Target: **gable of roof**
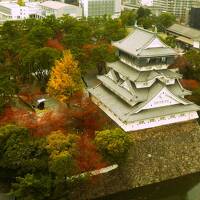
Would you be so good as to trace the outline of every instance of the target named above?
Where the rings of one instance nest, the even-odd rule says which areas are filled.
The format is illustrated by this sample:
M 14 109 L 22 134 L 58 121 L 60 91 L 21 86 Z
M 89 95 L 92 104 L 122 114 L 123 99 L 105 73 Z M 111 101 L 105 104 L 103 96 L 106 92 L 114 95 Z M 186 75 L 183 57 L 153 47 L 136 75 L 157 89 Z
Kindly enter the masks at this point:
M 173 100 L 173 104 L 181 104 L 186 105 L 191 103 L 191 102 L 172 93 L 168 88 L 161 84 L 157 84 L 152 88 L 150 89 L 148 99 L 144 102 L 140 103 L 138 106 L 133 109 L 131 113 L 136 113 L 140 112 L 140 111 L 148 108 L 151 103 L 153 104 L 155 100 L 159 97 L 161 93 L 165 93 L 166 97 L 165 98 L 166 100 L 169 99 Z M 170 106 L 170 104 L 164 103 L 163 107 L 164 106 Z M 162 107 L 160 104 L 159 106 L 151 107 L 153 108 L 158 107 Z
M 163 44 L 158 38 L 154 38 L 150 43 L 151 44 L 149 44 L 143 49 L 156 48 L 160 47 L 164 47 L 167 46 Z
M 174 24 L 168 28 L 167 27 L 167 31 L 172 32 L 176 34 L 184 36 L 189 38 L 196 39 L 200 38 L 200 31 L 196 29 L 182 25 L 178 24 L 174 23 L 176 24 Z
M 113 95 L 116 95 L 128 104 L 132 106 L 134 106 L 137 102 L 141 102 L 146 100 L 148 95 L 148 88 L 141 89 L 137 89 L 133 84 L 131 89 L 130 87 L 130 90 L 127 90 L 127 89 L 123 87 L 123 82 L 116 84 L 114 81 L 107 77 L 103 75 L 97 77 L 102 83 L 104 86 L 114 93 Z M 132 93 L 131 91 L 132 89 Z
M 125 38 L 119 41 L 111 43 L 115 46 L 115 47 L 129 54 L 137 57 L 142 56 L 155 56 L 172 55 L 176 55 L 176 53 L 173 49 L 169 47 L 161 41 L 160 40 L 155 33 L 148 30 L 143 29 L 139 27 L 135 27 L 135 30 L 131 33 Z M 158 47 L 154 44 L 152 44 L 153 41 L 157 43 Z M 152 46 L 148 46 L 150 45 L 154 45 L 154 48 L 150 48 Z
M 149 118 L 160 117 L 171 114 L 175 114 L 185 112 L 195 111 L 200 110 L 200 107 L 192 103 L 190 104 L 185 105 L 179 104 L 168 106 L 162 107 L 162 111 L 158 106 L 158 108 L 143 110 L 140 112 L 135 114 L 130 112 L 132 107 L 117 96 L 110 92 L 110 90 L 105 87 L 101 84 L 97 86 L 98 87 L 88 89 L 89 93 L 94 97 L 110 111 L 122 121 L 127 123 L 131 123 L 135 121 L 149 119 Z

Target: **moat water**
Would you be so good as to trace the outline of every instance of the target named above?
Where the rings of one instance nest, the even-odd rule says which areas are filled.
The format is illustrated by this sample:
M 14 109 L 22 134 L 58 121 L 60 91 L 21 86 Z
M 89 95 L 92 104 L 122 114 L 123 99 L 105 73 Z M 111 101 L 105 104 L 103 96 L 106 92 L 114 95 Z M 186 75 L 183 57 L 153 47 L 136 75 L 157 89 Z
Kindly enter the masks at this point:
M 183 177 L 151 185 L 138 188 L 128 191 L 118 193 L 102 198 L 97 199 L 100 200 L 200 200 L 200 173 L 197 173 L 189 175 Z

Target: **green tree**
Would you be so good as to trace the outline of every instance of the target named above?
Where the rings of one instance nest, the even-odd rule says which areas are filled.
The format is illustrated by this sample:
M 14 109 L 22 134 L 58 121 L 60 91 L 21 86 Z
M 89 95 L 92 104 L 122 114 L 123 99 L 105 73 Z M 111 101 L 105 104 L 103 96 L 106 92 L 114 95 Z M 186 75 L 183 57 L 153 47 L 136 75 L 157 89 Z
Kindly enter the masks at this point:
M 176 19 L 176 18 L 173 14 L 169 13 L 164 12 L 166 13 L 162 13 L 157 17 L 157 21 L 156 25 L 159 31 L 165 31 L 166 29 L 167 28 L 175 23 Z
M 51 29 L 53 33 L 54 37 L 55 36 L 62 31 L 62 27 L 61 20 L 57 19 L 54 15 L 49 15 L 51 16 L 48 16 L 44 18 L 43 18 L 41 22 L 44 27 L 47 27 Z
M 16 183 L 13 183 L 12 186 L 12 192 L 10 193 L 18 199 L 29 200 L 42 200 L 51 199 L 53 183 L 53 181 L 51 177 L 47 175 L 36 175 L 28 173 L 23 177 L 17 177 L 16 179 Z
M 2 70 L 5 68 L 1 69 L 0 70 L 0 110 L 1 112 L 4 106 L 12 101 L 14 95 L 16 95 L 18 91 L 15 80 L 14 81 L 10 74 L 6 73 L 4 73 L 6 72 Z
M 25 36 L 31 31 L 33 27 L 42 26 L 42 21 L 39 19 L 32 18 L 28 18 L 28 19 L 22 21 L 23 25 L 23 29 L 25 34 Z
M 146 18 L 150 16 L 151 14 L 151 10 L 147 8 L 140 7 L 139 9 L 138 7 L 137 14 L 137 20 L 141 18 Z
M 43 147 L 43 140 L 37 139 L 31 137 L 29 131 L 25 128 L 20 127 L 12 125 L 8 125 L 8 126 L 3 127 L 0 129 L 1 141 L 1 150 L 0 167 L 4 169 L 9 169 L 15 171 L 17 175 L 22 175 L 25 173 L 37 171 L 45 171 L 47 167 L 47 155 L 45 150 Z
M 131 142 L 130 138 L 129 137 L 125 132 L 118 128 L 115 128 L 117 129 L 98 131 L 96 132 L 95 141 L 95 143 L 99 151 L 103 154 L 105 158 L 111 162 L 121 163 L 125 159 L 130 148 Z
M 77 168 L 74 157 L 75 157 L 77 149 L 77 142 L 79 141 L 79 137 L 73 134 L 64 135 L 61 131 L 53 131 L 47 138 L 47 143 L 46 148 L 49 154 L 49 170 L 54 174 L 55 174 L 57 179 L 60 180 L 66 179 L 66 177 L 70 176 L 77 172 Z
M 58 59 L 61 55 L 59 51 L 55 49 L 47 47 L 42 47 L 44 48 L 34 49 L 26 55 L 22 56 L 22 60 L 21 75 L 22 73 L 24 77 L 29 80 L 34 75 L 39 82 L 41 87 L 45 87 L 49 77 L 49 72 L 54 64 L 56 59 Z M 23 54 L 25 53 L 27 52 L 23 52 Z
M 122 24 L 128 26 L 133 26 L 135 23 L 136 18 L 136 14 L 134 10 L 124 10 L 121 14 L 120 19 L 121 17 Z
M 60 20 L 61 26 L 65 34 L 70 33 L 73 27 L 74 29 L 75 25 L 76 27 L 77 19 L 68 15 L 64 15 L 64 16 L 60 18 Z
M 149 17 L 141 18 L 138 20 L 138 24 L 142 26 L 143 26 L 144 29 L 152 29 L 153 25 L 154 27 L 155 21 L 155 20 L 153 16 Z
M 105 71 L 105 68 L 106 62 L 111 62 L 115 60 L 116 59 L 115 54 L 115 52 L 110 45 L 104 44 L 99 44 L 101 45 L 97 45 L 92 49 L 91 54 L 91 62 L 93 62 L 96 66 L 99 74 L 102 74 L 103 70 Z
M 43 26 L 44 25 L 37 25 L 39 26 L 34 26 L 30 31 L 27 36 L 29 41 L 34 45 L 38 47 L 43 47 L 47 41 L 48 39 L 53 38 L 54 34 L 51 28 Z
M 190 65 L 189 68 L 188 73 L 192 74 L 191 75 L 190 79 L 191 77 L 191 79 L 195 79 L 200 81 L 200 55 L 199 51 L 195 50 L 189 50 L 184 56 L 187 60 Z
M 104 39 L 109 42 L 113 41 L 117 41 L 125 37 L 127 33 L 125 27 L 124 27 L 119 19 L 114 19 L 108 18 L 104 23 L 104 27 L 103 31 Z
M 155 25 L 155 16 L 150 12 L 152 11 L 146 8 L 140 7 L 137 11 L 137 17 L 136 17 L 138 25 L 142 26 L 146 29 L 151 29 L 153 25 L 154 23 Z
M 176 47 L 176 40 L 174 36 L 167 36 L 164 40 L 165 43 L 171 47 L 174 48 Z
M 27 129 L 25 128 L 14 125 L 7 125 L 0 128 L 0 180 L 2 181 L 11 183 L 11 189 L 10 193 L 19 199 L 30 200 L 34 199 L 35 200 L 58 200 L 67 199 L 69 188 L 68 182 L 72 179 L 66 177 L 70 176 L 78 171 L 75 163 L 76 147 L 79 140 L 79 137 L 73 134 L 64 135 L 61 131 L 52 132 L 51 134 L 44 138 L 31 136 Z
M 2 126 L 0 129 L 0 147 L 2 150 L 5 145 L 7 140 L 12 134 L 16 134 L 20 133 L 20 132 L 25 129 L 22 129 L 22 128 L 15 125 L 7 124 L 9 125 Z M 1 153 L 3 153 L 2 151 Z
M 89 26 L 86 20 L 80 20 L 73 24 L 74 25 L 70 27 L 70 32 L 68 29 L 67 33 L 65 33 L 63 40 L 63 42 L 66 48 L 70 48 L 73 49 L 75 47 L 82 47 L 82 45 L 83 45 L 90 42 L 91 41 L 92 33 L 92 27 Z

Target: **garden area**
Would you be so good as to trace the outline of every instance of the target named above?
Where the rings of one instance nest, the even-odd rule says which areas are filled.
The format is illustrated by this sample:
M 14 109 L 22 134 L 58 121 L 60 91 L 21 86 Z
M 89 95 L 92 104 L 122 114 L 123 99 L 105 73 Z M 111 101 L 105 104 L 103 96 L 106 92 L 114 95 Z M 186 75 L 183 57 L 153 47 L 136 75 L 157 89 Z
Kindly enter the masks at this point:
M 112 62 L 117 60 L 115 49 L 111 46 L 111 41 L 116 41 L 125 37 L 128 33 L 127 27 L 133 26 L 137 19 L 138 25 L 153 30 L 155 23 L 159 31 L 163 31 L 175 21 L 174 17 L 166 13 L 162 14 L 158 17 L 153 16 L 148 9 L 141 8 L 136 11 L 124 11 L 119 19 L 112 19 L 108 16 L 78 20 L 68 16 L 57 19 L 53 16 L 42 19 L 29 19 L 21 21 L 7 21 L 0 28 L 0 153 L 0 184 L 4 190 L 18 199 L 29 200 L 58 200 L 67 199 L 72 187 L 82 184 L 87 180 L 95 183 L 95 179 L 89 172 L 115 164 L 122 165 L 125 161 L 132 143 L 129 136 L 120 129 L 115 127 L 114 123 L 92 103 L 86 91 L 87 85 L 85 78 L 91 70 L 95 70 L 99 75 L 105 72 L 106 62 Z M 196 62 L 191 74 L 195 75 L 194 80 L 199 81 L 197 73 L 199 64 Z M 40 99 L 45 99 L 44 108 L 39 108 L 37 104 Z M 187 69 L 178 67 L 183 70 L 184 76 L 190 79 Z
M 117 40 L 123 38 L 126 34 L 126 28 L 117 20 L 113 20 L 108 17 L 102 18 L 77 20 L 68 16 L 58 19 L 52 16 L 41 20 L 31 19 L 20 21 L 5 22 L 0 30 L 0 94 L 0 182 L 2 191 L 14 196 L 18 199 L 57 199 L 67 199 L 70 191 L 75 185 L 83 184 L 87 179 L 93 181 L 93 176 L 90 172 L 118 163 L 122 163 L 125 159 L 130 146 L 129 136 L 121 130 L 116 128 L 111 122 L 90 100 L 86 91 L 84 76 L 89 69 L 96 68 L 98 73 L 102 73 L 106 61 L 112 61 L 116 59 L 114 50 L 110 43 L 111 40 Z M 40 100 L 45 101 L 41 109 L 37 104 Z

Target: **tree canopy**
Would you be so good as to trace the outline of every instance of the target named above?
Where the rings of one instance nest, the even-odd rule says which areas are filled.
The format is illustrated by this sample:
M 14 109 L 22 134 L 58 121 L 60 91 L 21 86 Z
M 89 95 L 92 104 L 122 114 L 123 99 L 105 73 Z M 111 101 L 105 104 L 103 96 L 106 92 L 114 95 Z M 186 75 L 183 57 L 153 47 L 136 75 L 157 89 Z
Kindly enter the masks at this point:
M 103 154 L 110 162 L 114 162 L 121 163 L 126 157 L 126 156 L 131 144 L 131 141 L 129 137 L 125 132 L 118 128 L 115 129 L 99 131 L 96 132 L 95 142 L 99 151 L 103 153 Z
M 74 60 L 74 59 L 70 51 L 69 50 L 64 52 L 64 55 L 62 59 L 56 61 L 55 65 L 52 70 L 50 76 L 49 82 L 48 83 L 47 92 L 59 100 L 63 102 L 67 102 L 74 93 L 82 90 L 82 83 L 80 73 L 80 71 L 78 67 L 78 62 Z

